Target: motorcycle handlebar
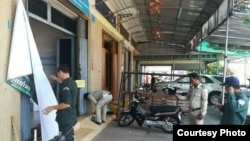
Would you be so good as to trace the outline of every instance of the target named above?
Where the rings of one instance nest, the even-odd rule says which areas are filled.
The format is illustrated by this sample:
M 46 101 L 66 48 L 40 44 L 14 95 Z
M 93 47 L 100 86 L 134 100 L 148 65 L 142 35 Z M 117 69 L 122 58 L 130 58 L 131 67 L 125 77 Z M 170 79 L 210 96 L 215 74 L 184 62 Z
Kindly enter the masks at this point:
M 139 96 L 138 92 L 137 94 L 136 92 L 134 96 L 136 100 L 138 100 L 139 103 L 148 104 Z

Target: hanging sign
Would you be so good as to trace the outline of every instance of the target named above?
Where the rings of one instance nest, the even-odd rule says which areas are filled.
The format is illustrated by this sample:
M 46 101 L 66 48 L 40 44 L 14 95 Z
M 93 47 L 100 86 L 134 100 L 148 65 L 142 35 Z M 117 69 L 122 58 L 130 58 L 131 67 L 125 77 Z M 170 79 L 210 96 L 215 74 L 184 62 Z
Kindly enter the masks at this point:
M 81 11 L 89 17 L 90 17 L 89 3 L 88 0 L 69 0 L 69 2 L 70 2 L 75 6 Z

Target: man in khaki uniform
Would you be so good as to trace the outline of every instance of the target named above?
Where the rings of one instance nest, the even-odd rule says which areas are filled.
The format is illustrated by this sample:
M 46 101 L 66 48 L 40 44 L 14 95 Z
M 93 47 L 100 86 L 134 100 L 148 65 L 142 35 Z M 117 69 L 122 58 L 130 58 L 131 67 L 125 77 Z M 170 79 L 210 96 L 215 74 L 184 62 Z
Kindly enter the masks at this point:
M 88 99 L 95 104 L 96 116 L 95 123 L 99 125 L 103 122 L 103 124 L 106 120 L 107 110 L 107 105 L 111 102 L 113 97 L 112 96 L 111 92 L 110 91 L 102 90 L 98 90 L 90 93 L 87 93 L 84 95 L 85 99 Z M 101 107 L 102 109 L 102 117 L 101 114 Z
M 204 123 L 204 119 L 207 112 L 208 98 L 208 90 L 205 86 L 201 84 L 199 75 L 195 73 L 192 73 L 187 75 L 191 78 L 190 79 L 191 86 L 187 95 L 188 96 L 185 96 L 177 95 L 178 98 L 183 100 L 185 99 L 189 100 L 189 110 L 188 114 L 189 124 L 194 125 L 201 125 Z

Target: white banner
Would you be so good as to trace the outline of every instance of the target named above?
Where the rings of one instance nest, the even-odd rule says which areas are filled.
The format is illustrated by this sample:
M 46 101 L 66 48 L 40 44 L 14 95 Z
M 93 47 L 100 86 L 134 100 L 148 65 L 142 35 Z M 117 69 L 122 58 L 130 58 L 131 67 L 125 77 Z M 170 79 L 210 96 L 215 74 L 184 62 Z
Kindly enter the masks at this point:
M 45 107 L 53 105 L 57 105 L 57 101 L 51 86 L 48 79 L 43 70 L 43 68 L 38 52 L 37 48 L 29 22 L 28 17 L 23 4 L 22 0 L 18 0 L 18 3 L 16 12 L 13 32 L 11 46 L 9 62 L 7 78 L 7 81 L 11 79 L 23 76 L 27 76 L 29 74 L 33 74 L 37 97 L 40 119 L 41 127 L 42 141 L 47 141 L 51 139 L 55 136 L 59 134 L 58 124 L 55 120 L 56 116 L 56 111 L 52 111 L 49 115 L 43 115 L 42 111 Z

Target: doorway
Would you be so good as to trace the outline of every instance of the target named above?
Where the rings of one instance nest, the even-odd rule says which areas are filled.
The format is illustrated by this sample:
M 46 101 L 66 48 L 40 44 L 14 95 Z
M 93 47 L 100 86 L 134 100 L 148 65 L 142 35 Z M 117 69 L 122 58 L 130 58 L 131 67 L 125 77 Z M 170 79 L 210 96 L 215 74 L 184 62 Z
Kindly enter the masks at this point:
M 104 41 L 103 52 L 102 58 L 103 57 L 102 61 L 103 67 L 102 82 L 102 89 L 105 90 L 111 90 L 111 66 L 112 68 L 111 63 L 111 51 L 112 45 L 111 43 L 113 42 Z
M 70 75 L 74 80 L 75 78 L 75 60 L 74 55 L 75 57 L 74 49 L 74 45 L 73 38 L 71 37 L 67 37 L 65 38 L 59 38 L 57 41 L 57 51 L 56 60 L 56 64 L 57 68 L 60 64 L 65 64 L 69 66 L 70 68 Z M 55 94 L 58 99 L 59 88 L 59 84 L 57 82 L 56 87 L 56 92 Z
M 57 44 L 57 66 L 59 66 L 61 64 L 65 64 L 69 66 L 70 68 L 70 74 L 73 79 L 75 79 L 75 65 L 74 61 L 75 63 L 74 53 L 75 55 L 74 50 L 74 45 L 73 38 L 69 37 L 67 38 L 62 38 L 58 39 Z
M 116 97 L 117 93 L 118 79 L 117 80 L 118 68 L 118 45 L 117 41 L 114 40 L 107 35 L 105 33 L 103 36 L 103 40 L 102 57 L 102 89 L 105 90 L 111 91 L 111 92 L 113 95 L 113 97 Z

